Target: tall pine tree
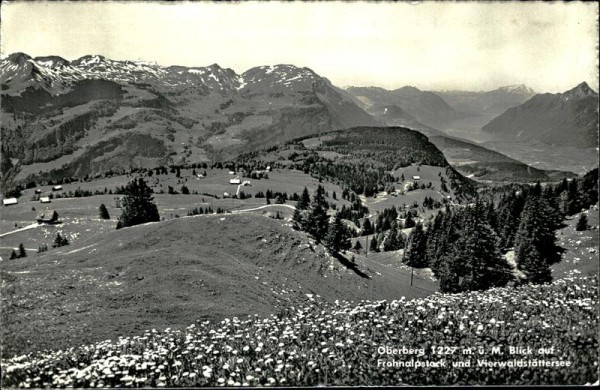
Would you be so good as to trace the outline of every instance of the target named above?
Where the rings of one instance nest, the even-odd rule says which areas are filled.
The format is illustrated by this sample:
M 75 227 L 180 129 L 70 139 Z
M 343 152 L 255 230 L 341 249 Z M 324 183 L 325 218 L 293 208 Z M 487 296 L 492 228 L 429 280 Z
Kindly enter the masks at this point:
M 335 216 L 329 224 L 326 236 L 325 237 L 325 246 L 333 253 L 337 253 L 341 250 L 348 250 L 351 246 L 350 238 L 348 230 L 344 224 L 338 213 L 337 212 Z
M 117 229 L 160 220 L 158 209 L 152 197 L 152 190 L 141 177 L 128 183 L 124 190 L 125 196 L 123 200 L 123 210 L 117 225 Z
M 423 268 L 428 266 L 427 259 L 427 237 L 424 231 L 422 223 L 418 223 L 412 231 L 407 242 L 404 254 L 404 262 L 408 265 L 415 268 Z
M 314 237 L 318 243 L 324 239 L 328 229 L 328 219 L 327 210 L 329 206 L 325 198 L 325 189 L 319 184 L 310 205 L 304 228 L 305 232 L 306 231 Z
M 549 206 L 544 198 L 534 193 L 529 193 L 524 207 L 515 241 L 515 257 L 518 267 L 526 276 L 529 281 L 533 283 L 542 283 L 551 281 L 551 277 L 550 266 L 560 260 L 560 256 L 559 249 L 556 244 L 556 239 L 554 230 L 556 226 L 553 217 L 548 215 Z
M 488 222 L 487 208 L 482 202 L 477 202 L 475 206 L 466 211 L 459 239 L 453 246 L 453 250 L 451 255 L 454 269 L 458 274 L 458 282 L 457 291 L 463 291 L 483 290 L 493 287 L 505 286 L 512 276 L 511 267 L 501 255 L 498 237 Z

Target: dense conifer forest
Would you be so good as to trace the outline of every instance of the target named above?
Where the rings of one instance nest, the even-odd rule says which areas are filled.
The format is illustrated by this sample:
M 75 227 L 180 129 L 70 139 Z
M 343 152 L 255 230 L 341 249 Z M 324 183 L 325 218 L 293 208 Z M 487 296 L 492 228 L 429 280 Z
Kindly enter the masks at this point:
M 598 202 L 598 168 L 581 178 L 543 187 L 538 183 L 532 186 L 522 186 L 520 190 L 506 189 L 500 194 L 488 194 L 463 207 L 448 208 L 438 214 L 422 228 L 418 224 L 409 238 L 404 258 L 407 264 L 417 267 L 430 267 L 440 280 L 440 287 L 442 292 L 456 292 L 470 290 L 479 290 L 505 285 L 512 280 L 517 283 L 525 282 L 538 284 L 552 281 L 550 266 L 560 261 L 562 249 L 557 246 L 555 232 L 562 227 L 564 218 L 578 213 Z M 502 254 L 514 250 L 514 259 L 518 272 L 516 278 Z M 497 202 L 492 198 L 500 196 Z

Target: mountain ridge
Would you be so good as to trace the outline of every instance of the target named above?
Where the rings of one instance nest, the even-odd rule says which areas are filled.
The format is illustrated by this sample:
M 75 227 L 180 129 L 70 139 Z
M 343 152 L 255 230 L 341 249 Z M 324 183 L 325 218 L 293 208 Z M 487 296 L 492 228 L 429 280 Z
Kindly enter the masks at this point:
M 552 94 L 553 93 L 536 94 L 521 105 L 511 108 L 482 127 L 482 131 L 490 133 L 496 136 L 509 137 L 519 140 L 537 140 L 552 146 L 560 145 L 583 149 L 597 147 L 598 143 L 598 94 L 590 88 L 585 81 L 565 92 Z
M 161 66 L 145 62 L 117 61 L 98 55 L 87 55 L 70 62 L 59 56 L 32 57 L 22 53 L 14 53 L 0 62 L 0 83 L 2 87 L 2 142 L 9 156 L 20 161 L 25 176 L 35 172 L 63 168 L 78 175 L 95 174 L 95 164 L 105 170 L 112 163 L 120 170 L 148 164 L 185 164 L 223 159 L 249 149 L 281 142 L 309 134 L 363 125 L 377 125 L 377 121 L 355 104 L 350 95 L 310 69 L 287 64 L 253 67 L 241 74 L 215 64 L 205 67 Z M 141 150 L 154 150 L 150 157 L 140 158 L 118 146 L 118 139 L 135 139 L 142 142 Z M 74 169 L 51 163 L 71 154 L 78 163 L 68 162 Z
M 451 90 L 436 91 L 437 94 L 443 98 L 451 106 L 457 111 L 475 114 L 479 114 L 500 115 L 509 108 L 513 107 L 522 103 L 534 95 L 536 91 L 523 84 L 502 86 L 492 90 L 484 91 L 473 91 Z
M 439 129 L 446 122 L 457 119 L 464 116 L 452 108 L 443 98 L 432 92 L 426 91 L 422 91 L 415 87 L 411 86 L 405 86 L 393 90 L 389 90 L 379 87 L 350 87 L 345 89 L 351 94 L 361 103 L 361 107 L 366 111 L 374 115 L 383 107 L 396 107 L 402 110 L 406 115 L 391 118 L 397 122 L 393 123 L 385 122 L 391 125 L 402 125 L 412 123 L 417 127 L 424 127 L 430 129 Z

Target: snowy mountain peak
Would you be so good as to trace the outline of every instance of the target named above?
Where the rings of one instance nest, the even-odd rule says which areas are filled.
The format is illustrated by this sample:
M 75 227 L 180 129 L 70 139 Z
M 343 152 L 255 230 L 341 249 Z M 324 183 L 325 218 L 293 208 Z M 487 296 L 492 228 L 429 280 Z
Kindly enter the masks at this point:
M 239 75 L 231 69 L 222 67 L 215 63 L 205 67 L 196 67 L 174 66 L 164 67 L 144 61 L 128 61 L 112 60 L 100 55 L 87 55 L 70 62 L 58 56 L 47 56 L 32 58 L 24 53 L 14 53 L 2 62 L 0 81 L 3 85 L 3 94 L 18 94 L 29 87 L 44 89 L 53 94 L 63 93 L 75 82 L 87 79 L 103 79 L 122 84 L 132 83 L 148 83 L 161 88 L 185 88 L 189 86 L 201 86 L 209 90 L 220 94 L 242 89 L 250 85 L 256 90 L 274 88 L 282 90 L 292 90 L 312 91 L 316 80 L 328 82 L 309 69 L 286 64 L 255 67 Z
M 104 56 L 98 55 L 86 55 L 72 62 L 73 65 L 80 66 L 84 66 L 97 65 L 103 62 L 106 60 Z
M 515 85 L 509 85 L 498 88 L 496 91 L 502 92 L 513 93 L 519 93 L 527 95 L 531 95 L 535 94 L 535 91 L 527 86 L 523 84 L 517 84 Z
M 47 67 L 54 68 L 58 68 L 70 65 L 70 62 L 63 58 L 58 56 L 46 56 L 42 57 L 35 57 L 34 59 L 37 63 L 38 64 Z
M 248 70 L 241 75 L 245 83 L 253 84 L 257 87 L 280 88 L 293 88 L 311 89 L 313 84 L 319 77 L 311 69 L 304 67 L 299 67 L 287 64 L 280 64 L 276 65 L 271 65 L 255 67 Z

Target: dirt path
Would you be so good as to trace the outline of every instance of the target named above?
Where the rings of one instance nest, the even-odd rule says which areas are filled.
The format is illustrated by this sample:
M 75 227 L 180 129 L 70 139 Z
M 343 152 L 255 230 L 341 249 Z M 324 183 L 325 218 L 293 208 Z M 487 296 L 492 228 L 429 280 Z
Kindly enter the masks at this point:
M 238 210 L 232 210 L 232 214 L 246 212 L 259 210 L 270 207 L 286 207 L 290 209 L 295 210 L 295 206 L 293 206 L 285 204 L 271 204 L 273 205 L 268 205 L 260 206 L 255 208 Z
M 0 249 L 13 249 L 18 250 L 18 247 L 0 247 Z M 30 251 L 36 251 L 39 249 L 37 248 L 24 248 L 25 250 Z
M 28 225 L 22 228 L 0 234 L 0 238 L 4 237 L 8 235 L 31 229 L 35 228 L 43 225 L 35 223 L 34 224 Z

